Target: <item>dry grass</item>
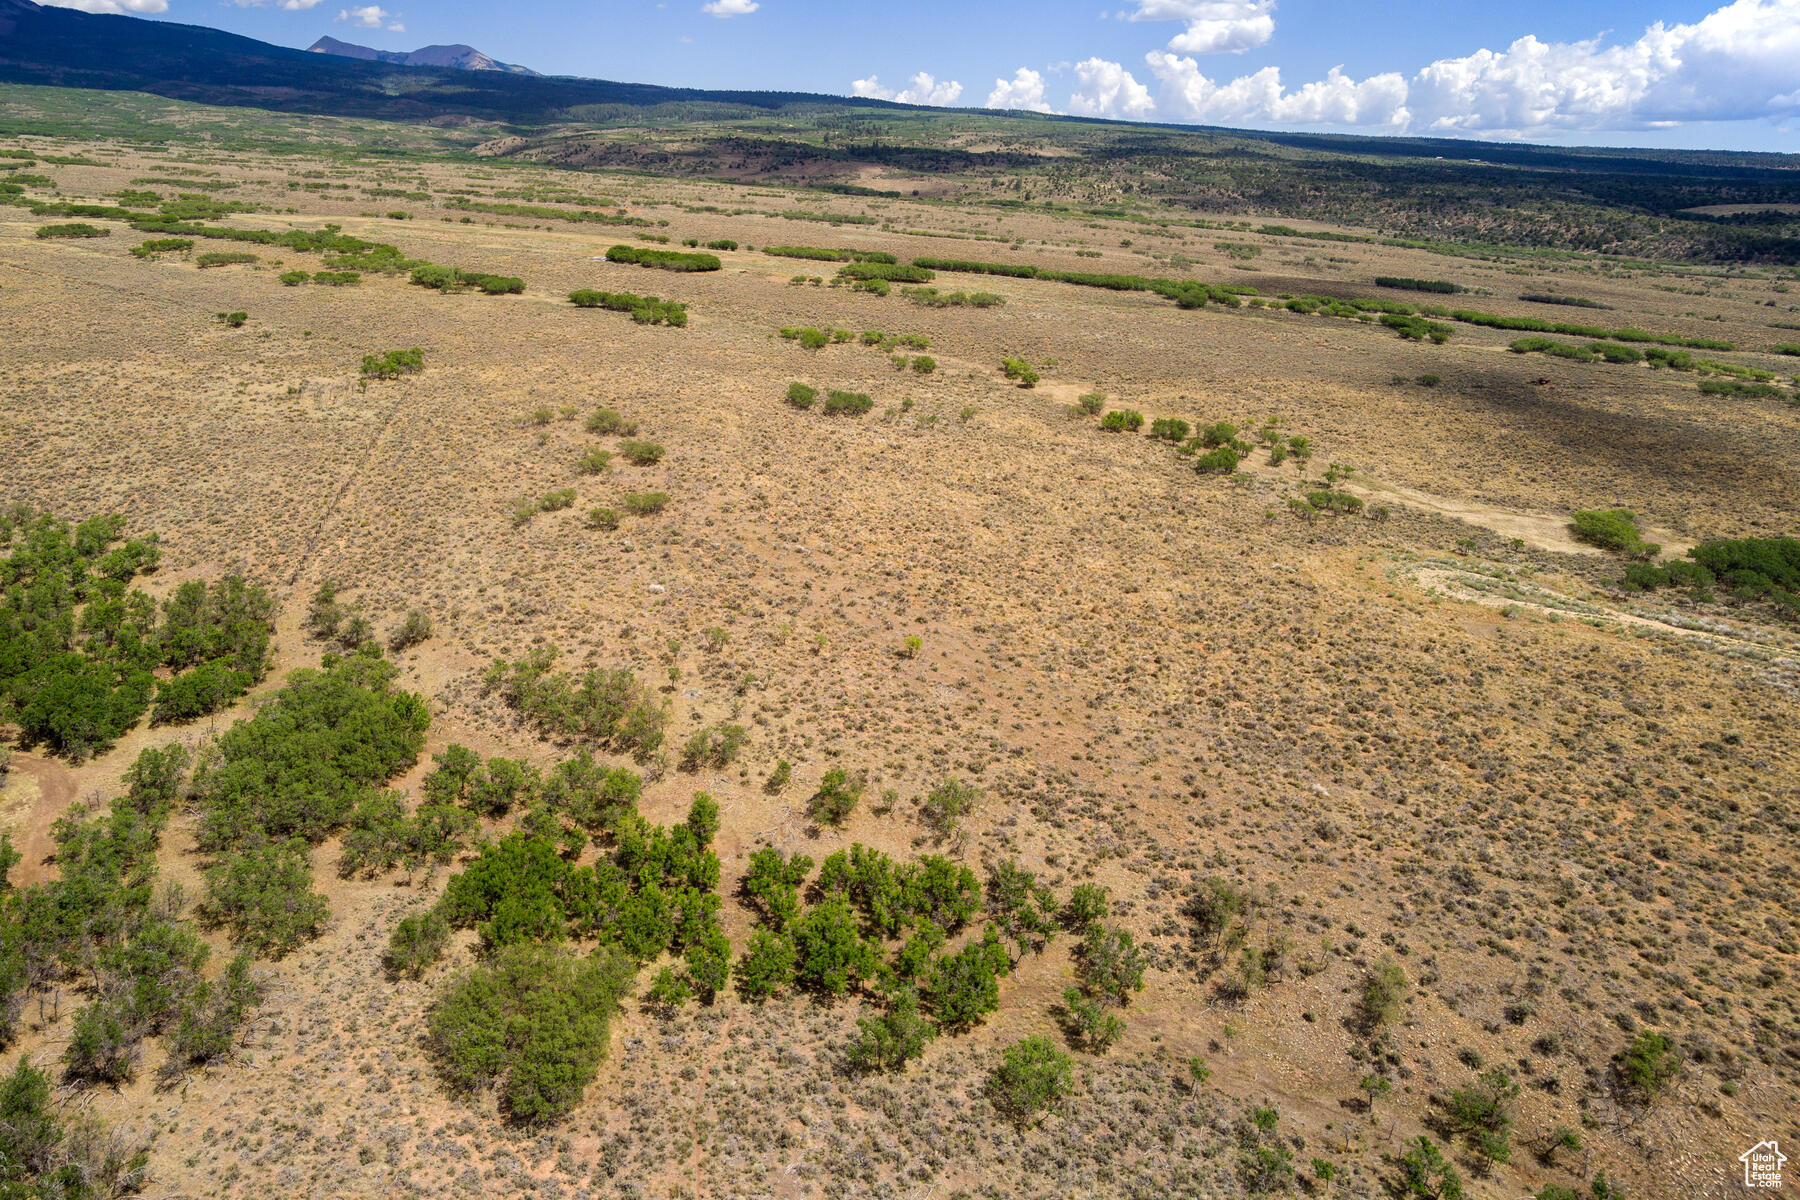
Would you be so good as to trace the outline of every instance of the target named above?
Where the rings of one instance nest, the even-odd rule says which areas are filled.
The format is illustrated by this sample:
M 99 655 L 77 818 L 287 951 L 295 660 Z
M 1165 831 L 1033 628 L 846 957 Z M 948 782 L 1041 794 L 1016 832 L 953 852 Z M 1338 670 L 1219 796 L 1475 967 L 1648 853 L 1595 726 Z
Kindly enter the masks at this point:
M 521 1133 L 443 1096 L 418 1044 L 431 984 L 388 981 L 377 961 L 391 924 L 442 884 L 338 881 L 328 845 L 316 871 L 336 916 L 325 938 L 272 969 L 278 991 L 239 1060 L 158 1095 L 146 1080 L 92 1107 L 156 1130 L 154 1195 L 179 1196 L 1237 1195 L 1233 1121 L 1253 1102 L 1279 1106 L 1283 1132 L 1350 1169 L 1336 1195 L 1377 1196 L 1385 1153 L 1422 1129 L 1431 1097 L 1470 1080 L 1461 1050 L 1519 1071 L 1521 1143 L 1559 1123 L 1582 1129 L 1587 1151 L 1545 1166 L 1522 1146 L 1478 1197 L 1607 1175 L 1641 1198 L 1727 1195 L 1738 1152 L 1795 1117 L 1796 678 L 1790 631 L 1769 628 L 1762 646 L 1703 641 L 1529 605 L 1498 609 L 1421 588 L 1422 562 L 1503 573 L 1575 604 L 1619 605 L 1598 589 L 1619 567 L 1558 536 L 1572 508 L 1627 504 L 1667 541 L 1792 532 L 1800 409 L 1699 397 L 1690 376 L 1505 354 L 1506 334 L 1463 327 L 1441 348 L 1340 320 L 1205 308 L 1034 281 L 981 280 L 1006 307 L 934 310 L 786 281 L 809 265 L 735 251 L 718 274 L 665 276 L 595 261 L 618 230 L 438 219 L 447 189 L 570 179 L 542 167 L 330 166 L 329 181 L 431 189 L 433 203 L 287 189 L 310 164 L 249 154 L 202 163 L 245 185 L 229 195 L 301 210 L 232 218 L 246 228 L 331 221 L 434 261 L 524 277 L 525 296 L 443 295 L 372 277 L 359 288 L 281 287 L 275 276 L 312 258 L 201 272 L 180 258 L 132 260 L 132 238 L 42 244 L 23 210 L 0 209 L 0 474 L 6 495 L 72 516 L 116 509 L 166 541 L 161 591 L 178 579 L 242 569 L 285 595 L 274 679 L 320 653 L 299 629 L 307 598 L 326 577 L 383 632 L 419 606 L 438 636 L 402 657 L 406 682 L 433 700 L 431 744 L 554 758 L 478 689 L 486 660 L 553 641 L 569 664 L 628 665 L 668 689 L 674 746 L 700 725 L 734 719 L 752 731 L 739 764 L 650 783 L 645 814 L 675 821 L 698 788 L 721 801 L 726 882 L 763 843 L 821 855 L 856 840 L 908 855 L 927 838 L 909 799 L 951 774 L 983 788 L 961 857 L 1013 856 L 1057 885 L 1104 882 L 1156 965 L 1111 1055 L 1078 1057 L 1076 1100 L 1024 1136 L 996 1123 L 979 1086 L 1002 1043 L 1055 1028 L 1050 1011 L 1071 978 L 1066 937 L 1003 984 L 1001 1014 L 969 1037 L 939 1040 L 904 1078 L 853 1080 L 836 1058 L 858 1012 L 797 1001 L 620 1020 L 600 1079 L 565 1126 Z M 1701 300 L 1577 260 L 1515 278 L 1505 266 L 1364 246 L 1312 250 L 1267 238 L 1258 274 L 1230 271 L 1212 236 L 1009 214 L 982 224 L 1027 244 L 978 256 L 1154 274 L 1144 252 L 1187 254 L 1200 274 L 1275 290 L 1364 292 L 1374 274 L 1446 278 L 1495 292 L 1481 307 L 1529 312 L 1504 297 L 1550 284 L 1610 303 L 1609 323 L 1765 342 L 1767 282 L 1737 280 Z M 1338 463 L 1393 519 L 1293 521 L 1282 504 L 1304 477 L 1296 463 L 1207 479 L 1145 437 L 1105 435 L 1066 409 L 1094 388 L 1150 417 L 1284 423 L 1314 444 L 1311 479 Z M 574 177 L 682 236 L 971 256 L 970 243 L 678 208 L 793 207 L 740 185 Z M 1228 1002 L 1178 906 L 1199 876 L 1239 879 L 1264 900 L 1252 936 L 1290 935 L 1294 968 L 1268 989 Z M 1378 1126 L 1360 1112 L 1350 1009 L 1367 965 L 1390 956 L 1413 980 Z M 40 875 L 46 824 L 72 797 L 107 788 L 157 730 L 81 767 L 21 761 L 4 813 Z M 1605 1070 L 1630 1025 L 1673 1030 L 1690 1056 L 1673 1093 L 1646 1111 L 1618 1103 Z M 937 373 L 923 377 L 858 344 L 807 352 L 774 331 L 807 324 L 928 335 Z M 582 475 L 586 414 L 604 405 L 668 449 L 660 464 Z M 690 303 L 689 328 L 644 327 L 563 301 L 578 286 L 654 292 Z M 840 831 L 809 830 L 800 803 L 832 766 L 870 771 L 870 797 Z M 173 166 L 127 147 L 114 168 L 57 167 L 62 192 L 97 197 Z M 790 379 L 872 395 L 868 416 L 829 418 L 782 402 Z M 360 356 L 417 344 L 424 374 L 359 388 Z M 587 510 L 652 490 L 673 497 L 663 513 L 590 529 Z M 973 218 L 897 200 L 882 209 L 896 227 L 945 229 Z M 514 526 L 513 502 L 568 487 L 576 504 Z M 191 841 L 178 821 L 165 841 L 165 873 L 194 883 Z M 40 1061 L 60 1052 L 67 1006 L 22 1043 Z M 998 361 L 1017 354 L 1045 374 L 1030 392 L 1006 385 Z M 784 795 L 760 787 L 778 757 L 796 767 Z M 1197 1092 L 1179 1083 L 1193 1054 L 1214 1070 Z M 400 205 L 406 223 L 358 215 Z

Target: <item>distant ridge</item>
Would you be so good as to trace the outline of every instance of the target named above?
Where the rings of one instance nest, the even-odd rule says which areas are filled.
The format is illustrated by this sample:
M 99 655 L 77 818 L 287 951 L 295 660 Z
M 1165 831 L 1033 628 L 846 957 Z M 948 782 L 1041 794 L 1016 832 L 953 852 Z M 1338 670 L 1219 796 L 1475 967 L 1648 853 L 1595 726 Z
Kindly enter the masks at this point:
M 414 51 L 384 51 L 323 36 L 308 48 L 308 52 L 407 66 L 438 67 L 466 70 L 495 71 L 533 76 L 540 74 L 520 65 L 504 63 L 470 46 L 463 44 L 426 46 Z
M 400 64 L 278 46 L 211 28 L 119 15 L 92 14 L 20 0 L 0 0 L 0 82 L 88 89 L 138 91 L 184 101 L 290 112 L 412 121 L 467 119 L 538 125 L 616 115 L 619 110 L 678 105 L 695 114 L 731 116 L 791 108 L 898 110 L 905 107 L 878 100 L 811 93 L 708 90 L 521 73 L 512 69 L 484 69 Z

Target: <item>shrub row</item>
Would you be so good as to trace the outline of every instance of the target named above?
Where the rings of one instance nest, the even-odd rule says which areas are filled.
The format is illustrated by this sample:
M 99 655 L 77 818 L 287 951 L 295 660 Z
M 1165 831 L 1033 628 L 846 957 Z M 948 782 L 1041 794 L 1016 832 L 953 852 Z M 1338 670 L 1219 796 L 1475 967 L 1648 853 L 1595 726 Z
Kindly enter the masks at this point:
M 630 313 L 634 321 L 640 324 L 666 324 L 678 327 L 686 326 L 688 319 L 685 304 L 671 300 L 665 301 L 653 296 L 640 296 L 630 293 L 583 289 L 570 293 L 569 300 L 578 307 L 595 307 Z
M 605 254 L 608 261 L 680 272 L 715 271 L 721 269 L 722 262 L 715 254 L 660 250 L 622 245 L 611 246 Z
M 837 249 L 803 246 L 764 246 L 761 252 L 774 256 L 811 260 L 856 263 L 873 263 L 893 265 L 898 263 L 896 256 L 886 252 L 849 249 Z
M 1453 294 L 1467 291 L 1465 287 L 1451 282 L 1435 280 L 1428 280 L 1405 277 L 1377 276 L 1374 281 L 1378 287 L 1434 293 Z
M 479 272 L 466 271 L 460 268 L 424 264 L 414 267 L 409 281 L 415 285 L 446 292 L 452 292 L 475 288 L 488 295 L 521 294 L 525 286 L 522 279 Z

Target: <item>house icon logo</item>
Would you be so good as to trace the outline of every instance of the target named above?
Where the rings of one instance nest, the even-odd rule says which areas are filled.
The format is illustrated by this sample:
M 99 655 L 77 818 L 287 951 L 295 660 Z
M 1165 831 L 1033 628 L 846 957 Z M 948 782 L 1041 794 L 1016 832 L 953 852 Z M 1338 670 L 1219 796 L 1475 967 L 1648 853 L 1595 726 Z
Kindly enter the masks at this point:
M 1778 1188 L 1782 1186 L 1781 1169 L 1787 1158 L 1780 1150 L 1776 1140 L 1770 1139 L 1759 1143 L 1739 1156 L 1739 1160 L 1744 1166 L 1744 1183 L 1747 1188 Z

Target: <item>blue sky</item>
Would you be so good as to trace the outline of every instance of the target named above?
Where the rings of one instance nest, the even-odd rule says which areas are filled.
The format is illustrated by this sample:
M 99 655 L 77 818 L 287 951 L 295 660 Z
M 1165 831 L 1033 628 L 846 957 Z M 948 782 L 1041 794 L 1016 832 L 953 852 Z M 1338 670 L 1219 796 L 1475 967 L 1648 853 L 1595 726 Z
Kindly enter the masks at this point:
M 1301 0 L 1113 0 L 1114 8 L 1066 1 L 920 0 L 908 6 L 797 0 L 672 0 L 661 3 L 433 0 L 61 0 L 76 7 L 216 26 L 284 45 L 306 46 L 323 33 L 387 50 L 458 41 L 543 72 L 687 86 L 855 93 L 929 103 L 1006 106 L 1122 118 L 1273 128 L 1526 139 L 1559 143 L 1693 146 L 1800 151 L 1800 0 L 1597 2 L 1371 6 Z

